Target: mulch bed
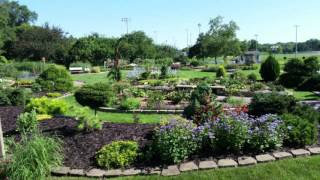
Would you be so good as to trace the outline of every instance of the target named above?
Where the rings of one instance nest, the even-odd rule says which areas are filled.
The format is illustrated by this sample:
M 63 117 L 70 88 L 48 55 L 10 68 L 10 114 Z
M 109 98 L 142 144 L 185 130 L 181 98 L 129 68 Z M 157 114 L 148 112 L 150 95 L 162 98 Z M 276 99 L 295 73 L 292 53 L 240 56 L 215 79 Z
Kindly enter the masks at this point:
M 155 125 L 149 124 L 133 124 L 111 123 L 104 123 L 102 130 L 91 132 L 81 132 L 76 129 L 77 121 L 70 117 L 56 117 L 51 119 L 42 121 L 39 126 L 43 133 L 45 134 L 58 136 L 63 142 L 64 152 L 64 165 L 73 168 L 88 168 L 96 166 L 95 161 L 95 153 L 103 146 L 110 143 L 115 140 L 134 140 L 138 142 L 140 147 L 144 147 L 151 139 Z M 0 114 L 4 136 L 19 136 L 15 130 L 16 128 L 16 122 L 17 116 L 24 110 L 20 107 L 0 107 Z

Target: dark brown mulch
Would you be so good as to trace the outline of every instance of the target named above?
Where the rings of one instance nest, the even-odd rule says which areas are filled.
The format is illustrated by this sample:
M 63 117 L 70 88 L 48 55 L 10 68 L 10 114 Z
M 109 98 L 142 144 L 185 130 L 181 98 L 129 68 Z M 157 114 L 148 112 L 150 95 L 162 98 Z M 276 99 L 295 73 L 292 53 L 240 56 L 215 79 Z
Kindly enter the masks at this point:
M 133 124 L 111 123 L 104 123 L 102 130 L 90 132 L 82 132 L 77 130 L 76 127 L 77 123 L 73 118 L 67 117 L 58 117 L 47 120 L 41 121 L 40 128 L 44 134 L 52 135 L 56 135 L 63 141 L 64 155 L 64 165 L 74 168 L 89 168 L 95 166 L 95 153 L 103 146 L 110 143 L 115 140 L 134 140 L 138 142 L 140 147 L 143 147 L 150 141 L 155 125 L 147 124 Z M 22 112 L 22 108 L 18 107 L 0 107 L 0 114 L 3 127 L 4 135 L 8 136 L 16 134 L 15 130 L 16 128 L 16 119 L 18 114 Z

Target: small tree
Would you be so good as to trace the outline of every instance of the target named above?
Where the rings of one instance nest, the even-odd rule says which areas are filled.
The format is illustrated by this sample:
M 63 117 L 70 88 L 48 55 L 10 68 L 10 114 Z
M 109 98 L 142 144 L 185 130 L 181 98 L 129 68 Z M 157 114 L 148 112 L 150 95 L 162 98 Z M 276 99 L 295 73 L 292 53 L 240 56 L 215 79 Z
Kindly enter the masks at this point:
M 226 75 L 226 71 L 224 67 L 225 66 L 219 66 L 219 67 L 216 73 L 216 77 L 225 77 Z
M 264 81 L 275 81 L 278 77 L 280 74 L 280 66 L 276 59 L 272 56 L 270 56 L 261 64 L 260 73 L 260 74 Z
M 95 115 L 97 110 L 100 107 L 105 106 L 109 103 L 110 103 L 114 95 L 113 92 L 112 87 L 108 84 L 104 83 L 96 83 L 92 85 L 86 85 L 81 88 L 75 92 L 75 97 L 78 103 L 84 106 L 87 106 L 95 110 Z

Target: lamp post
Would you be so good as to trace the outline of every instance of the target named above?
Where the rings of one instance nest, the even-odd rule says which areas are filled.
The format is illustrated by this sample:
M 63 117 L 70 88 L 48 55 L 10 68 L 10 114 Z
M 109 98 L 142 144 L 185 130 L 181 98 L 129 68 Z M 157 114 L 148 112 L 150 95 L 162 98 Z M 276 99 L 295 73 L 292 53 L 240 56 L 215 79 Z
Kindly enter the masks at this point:
M 297 58 L 298 48 L 298 41 L 297 43 L 298 39 L 298 29 L 299 25 L 294 25 L 295 29 L 296 42 L 295 45 L 295 58 Z
M 199 36 L 201 32 L 201 24 L 199 22 L 198 24 Z
M 258 34 L 253 35 L 255 36 L 256 44 L 256 48 L 255 46 L 256 49 L 256 53 L 258 50 Z
M 125 23 L 126 25 L 126 33 L 127 35 L 129 31 L 128 26 L 128 22 L 131 20 L 129 18 L 125 17 L 126 18 L 121 18 L 121 21 Z

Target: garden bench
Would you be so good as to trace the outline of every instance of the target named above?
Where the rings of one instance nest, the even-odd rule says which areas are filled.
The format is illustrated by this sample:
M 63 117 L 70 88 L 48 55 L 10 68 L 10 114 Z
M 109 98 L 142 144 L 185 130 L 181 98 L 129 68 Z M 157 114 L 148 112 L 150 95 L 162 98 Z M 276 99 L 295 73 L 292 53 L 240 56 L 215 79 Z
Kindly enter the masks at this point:
M 84 72 L 82 67 L 70 67 L 69 70 L 72 74 L 79 73 L 83 73 Z

